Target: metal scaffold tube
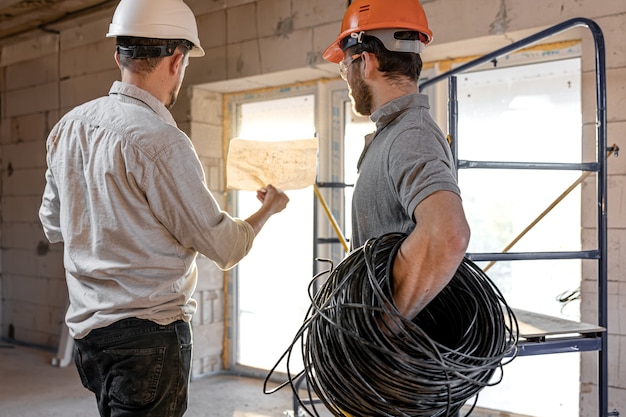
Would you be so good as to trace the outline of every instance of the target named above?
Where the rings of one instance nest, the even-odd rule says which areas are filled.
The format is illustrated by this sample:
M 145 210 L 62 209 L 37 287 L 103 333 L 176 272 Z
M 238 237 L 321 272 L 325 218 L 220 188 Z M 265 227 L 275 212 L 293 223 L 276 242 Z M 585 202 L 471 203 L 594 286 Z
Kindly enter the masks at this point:
M 605 329 L 600 336 L 598 372 L 598 411 L 600 417 L 615 416 L 616 411 L 609 412 L 608 395 L 608 294 L 607 232 L 608 226 L 607 211 L 607 118 L 605 45 L 602 30 L 595 21 L 585 18 L 575 18 L 563 22 L 464 64 L 440 75 L 423 81 L 420 85 L 421 90 L 443 80 L 448 80 L 449 99 L 448 114 L 449 139 L 457 168 L 501 168 L 505 166 L 520 169 L 546 168 L 553 169 L 578 169 L 596 172 L 597 216 L 597 251 L 582 251 L 578 254 L 570 253 L 485 254 L 485 260 L 497 259 L 530 259 L 534 257 L 548 259 L 570 258 L 575 257 L 582 259 L 598 259 L 598 280 L 597 284 L 598 294 L 597 306 L 598 312 L 598 325 Z M 458 113 L 456 75 L 490 62 L 494 62 L 499 58 L 566 31 L 581 26 L 587 28 L 592 33 L 595 49 L 596 103 L 596 137 L 597 145 L 596 164 L 554 164 L 550 165 L 516 164 L 507 165 L 503 163 L 458 161 L 457 149 L 458 131 Z M 472 254 L 471 260 L 481 260 L 481 254 Z

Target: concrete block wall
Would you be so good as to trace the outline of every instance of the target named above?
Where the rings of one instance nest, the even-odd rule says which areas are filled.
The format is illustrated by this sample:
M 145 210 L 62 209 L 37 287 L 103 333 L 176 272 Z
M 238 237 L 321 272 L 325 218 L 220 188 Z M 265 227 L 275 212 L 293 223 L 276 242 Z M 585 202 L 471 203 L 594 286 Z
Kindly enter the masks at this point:
M 101 36 L 108 24 L 108 18 L 87 24 L 76 24 L 64 29 L 35 33 L 31 37 L 3 46 L 0 62 L 2 71 L 2 101 L 0 149 L 2 153 L 2 192 L 1 199 L 2 221 L 2 270 L 1 283 L 2 337 L 25 343 L 54 349 L 58 346 L 67 302 L 61 244 L 50 245 L 44 236 L 38 218 L 38 210 L 45 181 L 45 140 L 51 128 L 66 111 L 83 102 L 106 93 L 112 81 L 120 75 L 112 58 L 113 41 Z
M 65 306 L 63 268 L 60 248 L 48 244 L 39 225 L 37 213 L 43 187 L 41 179 L 44 172 L 45 148 L 41 145 L 51 125 L 59 116 L 59 77 L 57 36 L 48 34 L 26 47 L 27 43 L 18 43 L 13 48 L 25 51 L 21 60 L 18 51 L 7 48 L 3 61 L 11 64 L 3 68 L 2 121 L 2 134 L 0 141 L 2 160 L 2 244 L 2 336 L 38 345 L 54 346 L 58 341 Z
M 224 290 L 225 274 L 206 258 L 201 256 L 198 258 L 199 282 L 194 296 L 198 302 L 198 310 L 193 319 L 194 345 L 192 379 L 221 371 L 226 363 L 223 359 L 224 350 L 225 318 L 227 303 L 226 294 Z M 187 87 L 179 94 L 185 97 L 183 104 L 189 103 L 187 122 L 179 123 L 179 127 L 189 133 L 204 169 L 207 184 L 221 207 L 228 210 L 226 195 L 224 175 L 223 120 L 222 107 L 223 95 L 198 88 Z M 176 120 L 183 119 L 181 114 Z
M 37 217 L 45 167 L 44 144 L 48 131 L 65 111 L 87 100 L 104 94 L 119 75 L 112 58 L 113 40 L 103 38 L 113 11 L 50 27 L 59 34 L 38 32 L 3 42 L 0 64 L 1 123 L 0 146 L 2 190 L 0 208 L 2 212 L 0 282 L 2 336 L 49 347 L 56 347 L 65 301 L 60 246 L 46 244 Z M 235 91 L 243 85 L 252 88 L 338 75 L 335 67 L 322 62 L 321 53 L 336 36 L 347 1 L 340 0 L 186 0 L 197 16 L 201 41 L 207 53 L 205 57 L 192 59 L 181 96 L 173 112 L 181 128 L 190 134 L 207 174 L 207 181 L 222 206 L 226 207 L 223 172 L 224 159 L 222 98 L 219 92 Z M 609 142 L 626 149 L 622 133 L 626 125 L 626 48 L 623 39 L 626 28 L 626 3 L 621 0 L 431 0 L 423 1 L 435 39 L 424 55 L 426 62 L 482 54 L 575 16 L 594 19 L 603 29 L 607 45 Z M 626 181 L 626 164 L 623 157 L 609 159 L 609 264 L 610 406 L 626 413 L 626 382 L 623 377 L 626 364 L 626 275 L 623 266 L 626 217 L 622 196 Z M 201 280 L 196 296 L 201 306 L 194 320 L 196 342 L 195 377 L 222 369 L 225 306 L 224 277 L 209 261 L 200 260 Z M 582 29 L 577 36 L 583 38 L 583 118 L 584 152 L 593 152 L 595 136 L 594 59 L 589 35 Z M 596 416 L 595 353 L 582 355 L 581 416 Z M 596 295 L 595 270 L 583 263 L 583 321 L 596 322 Z M 582 234 L 585 247 L 594 244 L 595 201 L 587 193 L 590 183 L 584 184 Z M 222 84 L 219 89 L 207 90 L 206 83 Z

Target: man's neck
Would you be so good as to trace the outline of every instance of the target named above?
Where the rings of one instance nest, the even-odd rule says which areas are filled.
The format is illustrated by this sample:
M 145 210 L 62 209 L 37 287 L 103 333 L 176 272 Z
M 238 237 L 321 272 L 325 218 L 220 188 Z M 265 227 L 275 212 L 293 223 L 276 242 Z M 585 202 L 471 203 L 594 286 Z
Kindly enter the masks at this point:
M 159 76 L 158 67 L 151 74 L 134 73 L 124 69 L 122 72 L 121 81 L 126 83 L 131 84 L 148 92 L 158 100 L 165 105 L 169 97 L 169 90 L 167 90 L 166 85 Z
M 418 88 L 417 84 L 410 81 L 400 82 L 396 81 L 392 83 L 388 82 L 377 83 L 373 92 L 372 112 L 373 112 L 385 104 L 400 97 L 410 94 L 414 94 L 418 93 Z

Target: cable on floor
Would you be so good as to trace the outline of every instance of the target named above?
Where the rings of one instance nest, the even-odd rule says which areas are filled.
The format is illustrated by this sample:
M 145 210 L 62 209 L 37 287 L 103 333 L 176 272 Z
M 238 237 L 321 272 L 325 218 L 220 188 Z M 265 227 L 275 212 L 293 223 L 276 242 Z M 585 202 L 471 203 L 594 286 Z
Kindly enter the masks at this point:
M 267 376 L 264 385 L 264 392 L 269 395 L 288 385 L 305 411 L 314 416 L 320 416 L 315 404 L 323 403 L 334 416 L 434 417 L 455 416 L 464 404 L 473 398 L 475 405 L 478 394 L 484 387 L 498 384 L 502 378 L 502 367 L 517 356 L 518 324 L 513 312 L 498 289 L 482 270 L 465 257 L 449 284 L 412 321 L 403 317 L 393 305 L 391 271 L 396 253 L 407 235 L 392 233 L 370 240 L 362 247 L 352 252 L 334 268 L 316 275 L 309 286 L 310 307 L 302 325 L 290 345 Z M 284 360 L 287 368 L 287 380 L 270 391 L 268 384 L 276 369 Z M 300 343 L 304 369 L 296 374 L 290 370 L 293 350 Z M 305 377 L 306 393 L 304 399 L 298 381 Z

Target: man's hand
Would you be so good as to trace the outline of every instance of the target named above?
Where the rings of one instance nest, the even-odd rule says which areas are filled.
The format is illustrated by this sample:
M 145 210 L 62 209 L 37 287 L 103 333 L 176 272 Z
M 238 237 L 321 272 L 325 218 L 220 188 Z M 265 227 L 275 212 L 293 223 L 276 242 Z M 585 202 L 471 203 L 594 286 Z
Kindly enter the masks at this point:
M 281 190 L 269 184 L 264 188 L 257 190 L 257 199 L 269 210 L 271 214 L 275 214 L 283 210 L 286 206 L 289 201 L 289 199 L 285 193 Z
M 262 204 L 261 208 L 247 219 L 246 220 L 253 228 L 257 235 L 271 216 L 280 212 L 285 209 L 289 201 L 289 199 L 283 191 L 269 184 L 264 188 L 257 190 L 257 198 Z

